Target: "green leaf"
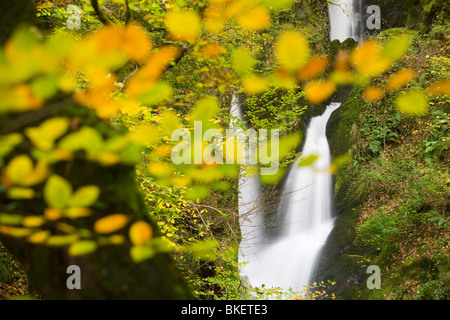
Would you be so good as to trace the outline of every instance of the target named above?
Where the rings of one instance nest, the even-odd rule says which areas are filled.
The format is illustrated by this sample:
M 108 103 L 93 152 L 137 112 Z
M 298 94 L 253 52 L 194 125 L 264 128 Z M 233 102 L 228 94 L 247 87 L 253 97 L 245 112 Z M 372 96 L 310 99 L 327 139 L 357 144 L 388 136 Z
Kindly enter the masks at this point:
M 46 240 L 46 244 L 50 246 L 64 246 L 69 245 L 77 241 L 78 240 L 78 236 L 73 234 L 69 235 L 57 235 L 51 236 Z
M 267 7 L 271 9 L 278 10 L 287 8 L 293 4 L 294 0 L 262 0 L 262 4 Z
M 280 167 L 276 173 L 274 174 L 260 175 L 259 178 L 261 183 L 265 185 L 274 185 L 278 183 L 284 176 L 286 171 L 284 167 Z
M 207 187 L 203 185 L 195 185 L 197 186 L 193 186 L 187 189 L 185 194 L 185 198 L 190 200 L 194 200 L 200 199 L 206 197 L 209 193 L 209 191 Z
M 192 119 L 192 121 L 201 121 L 206 122 L 211 119 L 214 118 L 219 111 L 219 105 L 217 99 L 217 98 L 210 96 L 202 99 L 196 104 L 191 113 Z
M 406 35 L 403 36 L 395 37 L 387 41 L 383 48 L 382 55 L 385 58 L 387 58 L 394 62 L 398 60 L 404 56 L 408 50 L 411 42 L 411 40 L 410 36 Z
M 142 160 L 142 148 L 140 145 L 134 144 L 129 144 L 127 147 L 122 150 L 119 154 L 120 163 L 132 165 L 137 163 Z
M 429 105 L 428 98 L 424 90 L 420 89 L 413 89 L 408 92 L 399 94 L 396 99 L 395 103 L 396 103 L 397 110 L 406 115 L 414 116 L 425 115 L 428 111 Z
M 57 93 L 58 89 L 57 77 L 53 76 L 45 76 L 35 79 L 31 84 L 31 88 L 34 95 L 39 98 L 44 99 L 48 99 L 52 97 Z
M 104 142 L 102 137 L 100 133 L 96 129 L 89 127 L 83 127 L 77 132 L 72 133 L 66 136 L 59 141 L 58 146 L 61 149 L 71 151 L 76 151 L 81 149 L 88 150 L 102 150 L 104 147 Z
M 132 259 L 135 263 L 138 263 L 149 259 L 153 257 L 156 253 L 156 252 L 152 247 L 148 246 L 132 246 L 130 250 L 130 255 Z
M 164 131 L 168 136 L 171 136 L 173 132 L 181 127 L 179 120 L 175 112 L 171 110 L 164 110 L 161 114 L 161 124 Z
M 352 158 L 351 154 L 349 153 L 342 155 L 337 157 L 333 159 L 332 164 L 333 165 L 337 167 L 335 168 L 339 168 L 351 162 Z
M 95 241 L 89 240 L 83 240 L 72 243 L 69 248 L 68 251 L 71 256 L 76 256 L 85 255 L 94 252 L 98 247 L 97 243 Z
M 279 150 L 279 159 L 283 159 L 288 156 L 291 152 L 295 150 L 295 149 L 299 144 L 301 140 L 301 134 L 297 133 L 292 133 L 294 134 L 289 134 L 280 138 L 279 145 L 280 149 Z
M 12 133 L 12 134 L 0 136 L 0 158 L 8 154 L 13 150 L 15 146 L 22 142 L 23 138 L 22 134 L 16 133 Z M 0 161 L 0 166 L 2 165 Z
M 52 208 L 61 209 L 66 208 L 72 195 L 72 187 L 68 181 L 61 177 L 53 173 L 48 179 L 44 187 L 44 198 L 47 204 Z
M 7 194 L 8 198 L 13 199 L 30 199 L 34 198 L 35 194 L 34 190 L 30 188 L 14 187 L 13 188 L 9 188 L 7 191 Z
M 84 208 L 88 207 L 92 205 L 96 202 L 98 198 L 100 193 L 100 189 L 98 186 L 92 185 L 87 185 L 89 186 L 84 186 L 77 189 L 73 194 L 70 199 L 68 203 L 70 207 Z
M 31 140 L 36 147 L 43 150 L 49 150 L 53 148 L 55 140 L 62 136 L 68 129 L 69 125 L 69 119 L 60 117 L 52 118 L 45 121 L 38 127 L 30 127 L 25 129 L 25 133 L 27 137 Z
M 172 95 L 173 90 L 170 84 L 167 83 L 163 81 L 158 81 L 153 88 L 148 91 L 142 95 L 141 95 L 140 99 L 139 99 L 142 104 L 149 105 L 154 105 L 159 103 L 168 98 Z
M 0 225 L 21 225 L 23 218 L 23 216 L 19 214 L 12 214 L 4 213 L 0 213 Z
M 213 260 L 217 258 L 217 254 L 215 251 L 218 245 L 216 241 L 211 239 L 208 240 L 200 241 L 196 243 L 188 245 L 183 246 L 181 249 L 186 252 L 189 252 L 194 255 L 197 259 L 204 260 Z
M 313 154 L 303 158 L 302 157 L 298 163 L 299 168 L 300 167 L 305 166 L 310 166 L 314 164 L 319 157 L 318 155 Z
M 233 55 L 232 60 L 232 67 L 235 72 L 239 75 L 243 75 L 247 73 L 251 72 L 256 62 L 249 49 L 248 49 L 244 47 L 241 47 L 237 48 Z
M 12 159 L 8 164 L 5 170 L 6 175 L 12 184 L 16 184 L 20 185 L 25 176 L 31 173 L 33 169 L 33 163 L 31 159 L 26 155 L 19 155 Z

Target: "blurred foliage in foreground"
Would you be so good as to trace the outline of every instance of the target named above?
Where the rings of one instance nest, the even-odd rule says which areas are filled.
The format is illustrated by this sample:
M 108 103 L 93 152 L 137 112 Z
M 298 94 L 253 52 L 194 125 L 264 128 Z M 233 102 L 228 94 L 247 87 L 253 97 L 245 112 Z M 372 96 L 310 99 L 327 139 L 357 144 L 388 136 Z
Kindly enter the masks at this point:
M 170 138 L 175 130 L 183 127 L 192 129 L 196 120 L 202 122 L 202 133 L 209 129 L 223 131 L 225 126 L 217 118 L 221 110 L 219 99 L 211 94 L 200 97 L 189 114 L 182 116 L 169 108 L 158 108 L 174 97 L 174 85 L 163 79 L 164 74 L 184 56 L 188 47 L 192 60 L 207 59 L 211 64 L 223 66 L 221 58 L 227 51 L 217 38 L 231 23 L 249 32 L 263 30 L 271 26 L 271 8 L 281 8 L 276 1 L 210 1 L 191 6 L 169 5 L 159 21 L 168 34 L 169 43 L 157 45 L 143 27 L 137 24 L 109 24 L 82 37 L 61 34 L 46 40 L 36 29 L 24 27 L 17 30 L 0 52 L 0 115 L 9 122 L 2 124 L 0 139 L 1 198 L 6 204 L 0 213 L 0 233 L 11 237 L 24 238 L 33 244 L 68 248 L 68 253 L 73 256 L 89 254 L 106 245 L 129 245 L 132 259 L 139 262 L 152 258 L 156 252 L 190 253 L 208 260 L 218 243 L 214 240 L 184 244 L 158 236 L 149 223 L 125 212 L 109 212 L 100 216 L 102 190 L 98 184 L 75 185 L 65 177 L 55 173 L 54 167 L 80 159 L 105 167 L 134 166 L 141 162 L 145 151 L 144 171 L 162 187 L 178 186 L 185 189 L 185 197 L 191 201 L 208 197 L 212 186 L 228 191 L 230 184 L 225 180 L 237 177 L 239 168 L 234 164 L 203 163 L 188 165 L 175 165 L 170 158 L 173 143 Z M 238 46 L 229 55 L 229 72 L 244 93 L 255 95 L 275 87 L 286 89 L 302 88 L 306 99 L 313 105 L 323 103 L 333 95 L 339 86 L 352 85 L 363 87 L 362 96 L 369 102 L 377 102 L 387 93 L 396 93 L 395 106 L 400 113 L 409 116 L 419 116 L 428 113 L 429 97 L 450 94 L 450 80 L 444 79 L 424 88 L 402 89 L 417 76 L 413 69 L 400 69 L 392 75 L 384 86 L 372 85 L 374 79 L 390 70 L 408 51 L 411 39 L 406 35 L 392 37 L 383 43 L 372 40 L 365 41 L 349 52 L 341 51 L 334 57 L 314 55 L 306 37 L 302 32 L 293 29 L 282 31 L 274 42 L 275 63 L 267 73 L 261 74 L 254 70 L 258 61 L 247 46 Z M 51 116 L 54 112 L 67 106 L 92 109 L 98 118 L 91 125 L 81 124 L 78 116 Z M 130 115 L 143 120 L 132 124 L 125 130 L 105 133 L 97 124 Z M 281 150 L 280 159 L 289 155 L 300 141 L 295 135 L 286 135 L 284 141 L 296 142 Z M 125 81 L 119 81 L 118 72 L 131 63 L 136 68 Z M 21 202 L 40 202 L 42 210 L 22 212 Z M 77 220 L 96 217 L 90 228 L 78 227 Z M 200 149 L 203 155 L 208 144 L 203 142 Z

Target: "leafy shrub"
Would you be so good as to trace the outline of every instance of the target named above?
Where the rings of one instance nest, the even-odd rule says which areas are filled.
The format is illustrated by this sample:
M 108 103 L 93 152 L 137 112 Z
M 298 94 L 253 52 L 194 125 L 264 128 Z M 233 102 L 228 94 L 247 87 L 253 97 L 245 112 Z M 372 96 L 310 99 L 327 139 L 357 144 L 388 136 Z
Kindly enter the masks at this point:
M 361 241 L 367 245 L 379 250 L 389 242 L 394 241 L 401 233 L 398 227 L 406 222 L 403 216 L 399 216 L 394 214 L 385 214 L 385 207 L 381 207 L 375 212 L 373 216 L 363 222 L 363 224 L 357 227 L 357 236 Z

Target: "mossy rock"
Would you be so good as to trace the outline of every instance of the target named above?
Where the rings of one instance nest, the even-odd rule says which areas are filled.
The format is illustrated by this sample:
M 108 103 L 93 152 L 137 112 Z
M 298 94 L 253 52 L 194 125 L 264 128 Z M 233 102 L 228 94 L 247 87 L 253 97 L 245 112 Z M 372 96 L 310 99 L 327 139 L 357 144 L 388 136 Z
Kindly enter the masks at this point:
M 331 288 L 329 293 L 334 293 L 338 299 L 353 300 L 359 299 L 360 293 L 365 286 L 365 282 L 367 277 L 366 270 L 366 266 L 368 262 L 365 257 L 357 255 L 349 255 L 345 254 L 340 256 L 333 265 L 325 276 L 326 278 L 336 282 L 336 284 Z

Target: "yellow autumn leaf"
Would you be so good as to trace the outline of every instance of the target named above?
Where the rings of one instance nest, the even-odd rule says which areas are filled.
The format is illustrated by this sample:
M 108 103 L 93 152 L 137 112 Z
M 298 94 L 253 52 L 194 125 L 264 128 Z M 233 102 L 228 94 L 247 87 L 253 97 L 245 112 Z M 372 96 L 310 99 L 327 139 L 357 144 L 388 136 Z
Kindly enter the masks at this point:
M 42 244 L 48 239 L 51 234 L 50 231 L 46 230 L 42 230 L 32 234 L 27 237 L 27 241 L 34 244 Z
M 178 119 L 177 115 L 174 111 L 170 110 L 165 110 L 161 112 L 161 125 L 163 130 L 167 135 L 171 135 L 173 131 L 174 131 L 180 128 L 181 126 Z
M 402 69 L 391 76 L 388 80 L 386 86 L 388 90 L 393 91 L 403 87 L 411 81 L 416 78 L 417 74 L 415 70 L 411 69 Z
M 25 176 L 22 178 L 21 185 L 26 186 L 30 186 L 38 184 L 44 181 L 50 173 L 50 168 L 49 168 L 47 160 L 43 159 L 39 159 L 34 169 Z
M 45 221 L 44 217 L 40 216 L 25 216 L 22 221 L 22 225 L 25 227 L 31 227 L 31 228 L 35 227 L 39 227 L 45 223 Z
M 11 160 L 6 167 L 3 176 L 2 183 L 6 186 L 17 185 L 21 185 L 22 180 L 29 174 L 33 171 L 33 163 L 31 159 L 26 155 L 18 155 Z
M 127 138 L 128 140 L 133 142 L 144 146 L 155 143 L 158 140 L 159 136 L 159 130 L 157 127 L 150 125 L 145 124 L 141 124 L 137 126 L 136 130 L 127 134 Z
M 172 178 L 172 184 L 178 186 L 186 186 L 190 183 L 190 179 L 186 177 L 182 176 L 177 176 Z
M 428 97 L 422 89 L 413 89 L 407 92 L 399 94 L 396 99 L 395 103 L 398 110 L 402 113 L 406 115 L 414 116 L 418 116 L 423 115 L 427 113 L 429 108 Z
M 46 208 L 44 211 L 44 215 L 45 219 L 52 221 L 58 220 L 63 217 L 63 212 L 61 209 L 51 208 Z
M 173 171 L 173 169 L 171 165 L 165 162 L 153 162 L 149 164 L 148 169 L 149 173 L 154 176 L 159 177 L 165 177 L 171 175 Z
M 126 93 L 131 97 L 136 97 L 147 92 L 152 89 L 155 85 L 156 81 L 160 78 L 165 68 L 179 55 L 179 51 L 177 48 L 170 46 L 164 46 L 151 56 L 141 68 L 136 72 L 133 75 L 127 82 L 126 87 Z
M 1 225 L 0 223 L 0 233 L 5 234 L 10 234 L 12 228 L 11 226 Z
M 209 6 L 205 9 L 204 14 L 204 23 L 208 32 L 217 34 L 218 33 L 223 30 L 223 28 L 225 24 L 225 19 L 223 15 L 223 10 L 220 8 L 216 6 Z
M 450 96 L 450 80 L 444 80 L 431 84 L 427 89 L 427 90 L 430 95 L 441 96 L 445 95 Z
M 275 45 L 275 53 L 278 61 L 282 68 L 291 71 L 297 70 L 301 68 L 306 64 L 310 54 L 310 49 L 309 44 L 305 36 L 301 33 L 297 31 L 284 31 L 278 38 Z
M 233 1 L 227 1 L 226 5 L 224 9 L 223 14 L 226 18 L 230 18 L 234 17 L 243 12 L 250 9 L 254 4 L 256 2 L 253 0 L 235 0 Z
M 0 112 L 11 111 L 29 111 L 39 109 L 43 107 L 44 103 L 42 99 L 40 99 L 34 95 L 30 86 L 26 84 L 20 84 L 11 88 L 0 88 Z
M 238 16 L 237 21 L 239 25 L 243 28 L 247 30 L 260 30 L 269 27 L 270 23 L 270 15 L 267 9 L 261 6 L 257 6 Z
M 7 197 L 11 199 L 30 199 L 34 198 L 35 194 L 35 192 L 34 190 L 30 188 L 14 187 L 13 188 L 9 188 L 7 191 Z
M 69 161 L 73 159 L 74 154 L 71 152 L 66 150 L 58 149 L 54 149 L 51 151 L 51 155 L 56 159 L 62 161 Z
M 350 58 L 353 65 L 360 74 L 367 77 L 372 77 L 383 73 L 388 70 L 391 65 L 391 60 L 387 58 L 381 56 L 382 50 L 381 46 L 377 42 L 373 40 L 367 40 L 353 50 Z
M 38 127 L 29 127 L 25 129 L 25 134 L 32 142 L 37 148 L 44 150 L 49 150 L 53 148 L 55 140 L 62 136 L 67 130 L 69 125 L 69 119 L 65 118 L 61 118 L 52 118 L 45 121 Z
M 151 227 L 147 222 L 143 221 L 138 221 L 134 223 L 133 223 L 131 227 L 130 226 L 129 235 L 130 239 L 133 244 L 133 245 L 138 246 L 144 245 L 152 236 L 153 235 L 153 231 Z
M 318 104 L 325 101 L 327 99 L 334 93 L 336 89 L 336 85 L 330 81 L 315 80 L 310 82 L 306 85 L 304 89 L 305 93 L 305 98 L 313 104 Z
M 133 98 L 126 97 L 126 98 L 121 100 L 120 103 L 120 111 L 125 114 L 134 115 L 135 115 L 141 112 L 141 108 L 140 107 L 141 105 L 139 101 Z
M 225 52 L 225 50 L 223 47 L 216 43 L 211 43 L 213 44 L 209 44 L 201 48 L 200 52 L 203 56 L 211 58 L 216 56 Z
M 127 56 L 136 61 L 143 61 L 149 54 L 152 48 L 152 44 L 150 38 L 146 35 L 144 30 L 140 27 L 136 25 L 131 24 L 126 26 L 123 31 L 122 40 L 122 44 L 121 48 Z
M 296 78 L 295 78 L 293 74 L 285 69 L 276 68 L 271 76 L 271 83 L 281 88 L 288 89 L 293 89 L 297 84 Z
M 253 94 L 257 94 L 262 92 L 266 89 L 268 85 L 268 81 L 265 78 L 252 73 L 244 76 L 242 79 L 243 88 L 246 93 Z
M 119 234 L 115 234 L 108 237 L 108 242 L 111 244 L 123 244 L 125 242 L 125 238 L 124 236 Z
M 362 79 L 357 77 L 357 75 L 351 72 L 347 71 L 347 72 L 338 71 L 334 71 L 329 74 L 329 75 L 328 79 L 337 85 L 345 85 L 354 84 L 359 80 L 364 80 Z M 362 85 L 366 85 L 366 81 L 359 84 Z
M 164 145 L 162 146 L 160 146 L 153 150 L 150 155 L 153 157 L 163 157 L 170 156 L 172 151 L 172 149 L 170 146 Z
M 173 39 L 185 42 L 194 42 L 199 36 L 201 32 L 201 22 L 200 18 L 197 13 L 192 11 L 186 10 L 179 11 L 171 10 L 166 15 L 165 23 Z
M 384 91 L 382 88 L 373 86 L 372 86 L 365 88 L 362 95 L 365 100 L 372 102 L 376 102 L 380 100 L 383 96 L 384 95 Z
M 107 25 L 102 28 L 96 33 L 92 34 L 84 39 L 84 44 L 88 49 L 93 50 L 97 49 L 103 54 L 111 52 L 117 50 L 121 45 L 121 35 L 123 30 L 117 25 Z M 91 57 L 91 58 L 95 57 L 94 52 L 89 52 Z
M 72 207 L 65 210 L 65 216 L 69 218 L 74 219 L 91 216 L 92 212 L 94 211 L 88 208 L 78 207 Z
M 7 227 L 8 233 L 10 235 L 14 237 L 24 237 L 28 236 L 33 233 L 34 230 L 33 229 L 16 227 Z M 2 232 L 1 230 L 0 228 L 0 232 Z
M 112 214 L 99 219 L 94 223 L 94 230 L 96 233 L 103 234 L 108 234 L 116 231 L 122 228 L 128 223 L 128 219 L 127 215 L 119 213 L 115 213 L 117 214 Z
M 336 55 L 334 62 L 334 70 L 336 71 L 345 73 L 350 71 L 350 57 L 348 53 L 348 52 L 341 50 L 340 49 Z
M 98 162 L 102 165 L 105 166 L 109 166 L 117 164 L 120 160 L 120 159 L 119 155 L 113 152 L 103 151 L 102 152 L 94 153 L 93 154 L 89 156 L 89 158 Z
M 328 66 L 328 58 L 320 56 L 319 56 L 311 58 L 306 65 L 298 72 L 297 77 L 299 81 L 306 81 L 311 79 L 321 74 L 325 71 Z

